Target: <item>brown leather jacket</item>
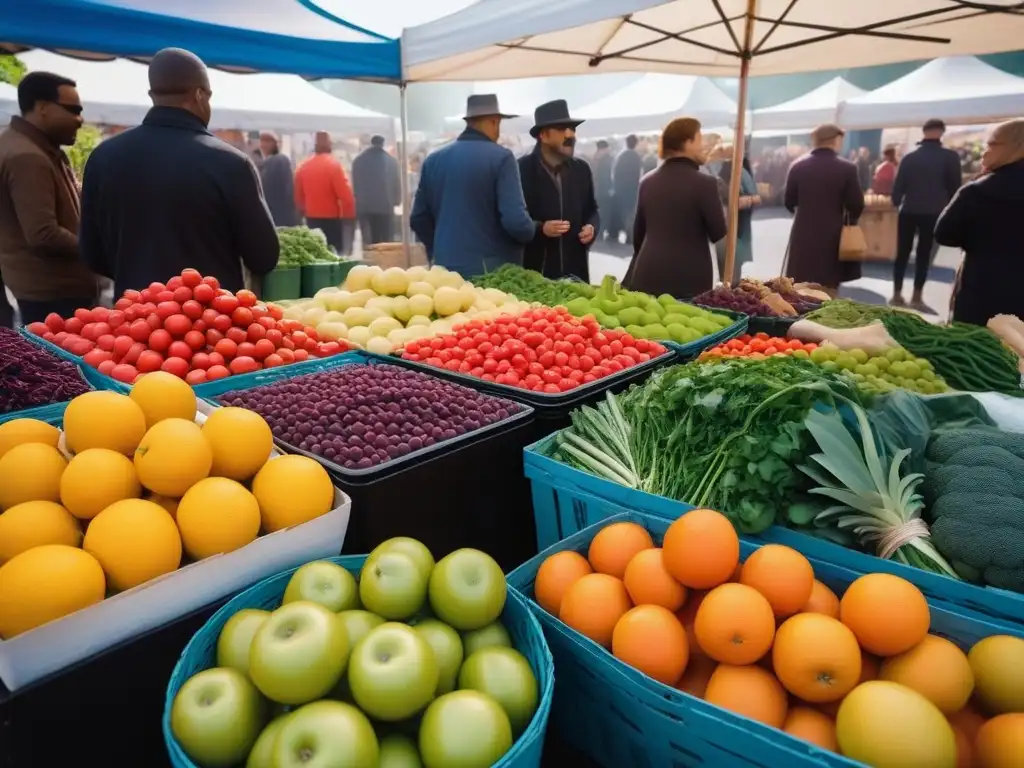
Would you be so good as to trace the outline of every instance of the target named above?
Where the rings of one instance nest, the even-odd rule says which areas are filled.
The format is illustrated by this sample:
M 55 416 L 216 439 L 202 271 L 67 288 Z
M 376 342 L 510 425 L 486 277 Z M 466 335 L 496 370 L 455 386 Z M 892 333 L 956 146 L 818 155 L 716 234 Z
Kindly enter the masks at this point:
M 17 116 L 12 118 L 9 128 L 0 133 L 0 267 L 4 282 L 18 299 L 34 301 L 89 297 L 96 295 L 96 278 L 79 258 L 78 231 L 80 215 L 79 190 L 66 155 L 43 134 L 28 122 Z

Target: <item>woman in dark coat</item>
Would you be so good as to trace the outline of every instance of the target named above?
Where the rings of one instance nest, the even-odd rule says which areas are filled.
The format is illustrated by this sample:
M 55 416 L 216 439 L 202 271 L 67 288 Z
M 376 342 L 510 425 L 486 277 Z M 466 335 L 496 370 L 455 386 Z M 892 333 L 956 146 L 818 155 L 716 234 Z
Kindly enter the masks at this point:
M 815 148 L 790 166 L 785 189 L 785 207 L 795 213 L 783 274 L 799 282 L 815 282 L 836 293 L 840 283 L 861 278 L 860 262 L 841 262 L 838 256 L 843 223 L 856 224 L 864 208 L 864 198 L 855 164 L 837 155 L 845 132 L 836 125 L 826 124 L 816 128 L 812 135 Z
M 960 188 L 938 219 L 934 237 L 939 244 L 963 249 L 964 257 L 953 309 L 953 320 L 983 325 L 996 314 L 1011 314 L 1024 318 L 1024 290 L 1020 287 L 1024 273 L 1024 171 L 1024 120 L 1013 120 L 997 126 L 992 133 L 982 160 L 986 174 Z
M 718 189 L 718 179 L 699 170 L 705 159 L 700 122 L 692 118 L 679 118 L 670 122 L 662 134 L 659 155 L 664 162 L 641 180 L 633 238 L 634 256 L 623 282 L 626 287 L 656 295 L 666 292 L 678 298 L 690 298 L 713 287 L 714 273 L 711 244 L 725 237 L 727 227 Z

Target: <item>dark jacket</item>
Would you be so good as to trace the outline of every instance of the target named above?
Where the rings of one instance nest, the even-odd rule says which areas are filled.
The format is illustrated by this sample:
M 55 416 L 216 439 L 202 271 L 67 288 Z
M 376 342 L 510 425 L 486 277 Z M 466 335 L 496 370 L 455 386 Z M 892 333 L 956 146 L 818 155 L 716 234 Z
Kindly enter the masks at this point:
M 646 154 L 642 159 L 642 173 L 645 174 L 657 168 L 659 161 L 658 157 L 654 152 Z
M 505 263 L 522 264 L 523 247 L 534 239 L 537 226 L 527 212 L 517 163 L 512 153 L 475 129 L 467 128 L 456 140 L 428 155 L 424 161 L 410 219 L 411 226 L 433 262 L 468 277 L 492 270 Z
M 960 159 L 955 151 L 943 147 L 938 140 L 924 140 L 902 158 L 897 169 L 892 191 L 892 202 L 903 213 L 921 215 L 939 215 L 959 188 L 962 182 Z
M 4 281 L 18 300 L 42 301 L 96 297 L 96 279 L 80 259 L 77 236 L 80 213 L 79 191 L 66 155 L 40 131 L 22 118 L 14 116 L 7 130 L 0 134 L 0 267 Z
M 371 146 L 359 154 L 352 162 L 352 181 L 356 204 L 357 215 L 394 215 L 394 209 L 400 202 L 401 197 L 399 167 L 398 162 L 381 147 Z
M 614 195 L 617 201 L 617 205 L 626 206 L 621 209 L 625 211 L 630 207 L 635 205 L 638 198 L 639 185 L 642 174 L 642 159 L 637 151 L 633 149 L 624 149 L 616 158 L 613 169 L 613 183 Z
M 934 237 L 939 244 L 964 249 L 964 260 L 960 278 L 960 287 L 954 301 L 954 320 L 983 325 L 994 315 L 1004 313 L 1024 317 L 1024 292 L 1020 287 L 1024 272 L 1024 161 L 1018 161 L 989 173 L 961 187 L 938 219 Z
M 552 278 L 575 276 L 589 283 L 588 259 L 590 246 L 580 243 L 579 234 L 584 225 L 589 224 L 594 228 L 595 235 L 600 232 L 600 222 L 591 169 L 585 161 L 569 158 L 554 170 L 544 163 L 539 142 L 533 152 L 519 158 L 518 162 L 525 201 L 530 215 L 538 225 L 535 237 L 525 248 L 523 265 Z M 542 232 L 543 221 L 562 220 L 571 222 L 569 231 L 560 237 L 550 238 Z
M 818 148 L 790 165 L 785 188 L 785 207 L 796 214 L 792 225 L 784 274 L 798 281 L 816 282 L 828 287 L 836 287 L 842 282 L 858 279 L 862 275 L 860 262 L 840 262 L 838 256 L 841 234 L 844 221 L 855 225 L 864 208 L 864 198 L 855 164 L 839 156 L 830 149 Z
M 596 158 L 592 162 L 593 176 L 596 196 L 600 199 L 610 198 L 612 192 L 612 175 L 613 159 L 609 153 Z
M 279 227 L 295 226 L 300 222 L 294 199 L 294 176 L 291 162 L 287 156 L 277 152 L 264 159 L 259 169 L 266 203 L 275 225 Z
M 212 135 L 192 113 L 173 107 L 153 107 L 141 125 L 100 143 L 89 159 L 84 178 L 80 243 L 83 258 L 95 272 L 114 279 L 116 292 L 143 288 L 155 281 L 163 283 L 189 266 L 218 279 L 223 288 L 236 292 L 244 287 L 242 265 L 259 276 L 275 268 L 280 250 L 274 224 L 263 197 L 257 170 L 248 156 Z
M 718 178 L 701 172 L 696 163 L 686 158 L 671 158 L 643 178 L 639 191 L 639 199 L 633 233 L 634 255 L 623 282 L 630 289 L 655 294 L 668 293 L 679 298 L 689 298 L 711 288 L 713 284 L 712 244 L 726 235 L 727 227 L 718 189 Z

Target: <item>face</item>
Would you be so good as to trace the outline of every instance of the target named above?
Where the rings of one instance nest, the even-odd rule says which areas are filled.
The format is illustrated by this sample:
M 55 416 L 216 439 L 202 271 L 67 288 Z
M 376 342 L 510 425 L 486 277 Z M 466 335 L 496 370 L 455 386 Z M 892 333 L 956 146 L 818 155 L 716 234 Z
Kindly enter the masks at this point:
M 1007 142 L 999 129 L 995 129 L 987 141 L 986 148 L 982 156 L 982 163 L 984 168 L 991 170 L 1001 167 L 1007 162 L 1009 151 Z
M 705 164 L 708 160 L 710 154 L 714 147 L 711 143 L 705 143 L 702 133 L 699 130 L 695 135 L 692 141 L 688 142 L 684 146 L 684 154 L 700 164 Z
M 272 154 L 276 151 L 277 147 L 276 143 L 273 138 L 266 136 L 260 136 L 260 150 L 264 156 L 268 156 Z
M 37 105 L 40 114 L 42 125 L 42 129 L 51 139 L 64 146 L 74 145 L 78 129 L 83 125 L 82 108 L 81 101 L 76 89 L 70 86 L 63 85 L 58 88 L 57 102 L 42 102 Z
M 565 157 L 572 157 L 574 153 L 574 148 L 576 143 L 575 132 L 573 128 L 569 126 L 554 126 L 542 130 L 539 137 L 543 145 L 550 149 L 554 153 L 556 153 Z

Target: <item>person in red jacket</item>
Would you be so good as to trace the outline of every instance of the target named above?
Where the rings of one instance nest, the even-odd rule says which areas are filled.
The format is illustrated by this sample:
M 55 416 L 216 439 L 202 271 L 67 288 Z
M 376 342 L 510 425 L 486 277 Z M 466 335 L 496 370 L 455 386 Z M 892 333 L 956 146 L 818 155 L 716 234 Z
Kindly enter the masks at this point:
M 300 166 L 295 175 L 294 191 L 296 206 L 310 228 L 319 229 L 325 234 L 328 243 L 340 255 L 351 254 L 352 236 L 346 236 L 346 229 L 351 233 L 356 214 L 355 198 L 347 176 L 338 159 L 333 156 L 330 135 L 325 132 L 317 132 L 315 139 L 315 155 Z
M 897 171 L 898 163 L 896 156 L 896 147 L 885 147 L 883 154 L 884 159 L 878 166 L 875 171 L 871 187 L 871 191 L 877 194 L 882 195 L 891 196 Z

